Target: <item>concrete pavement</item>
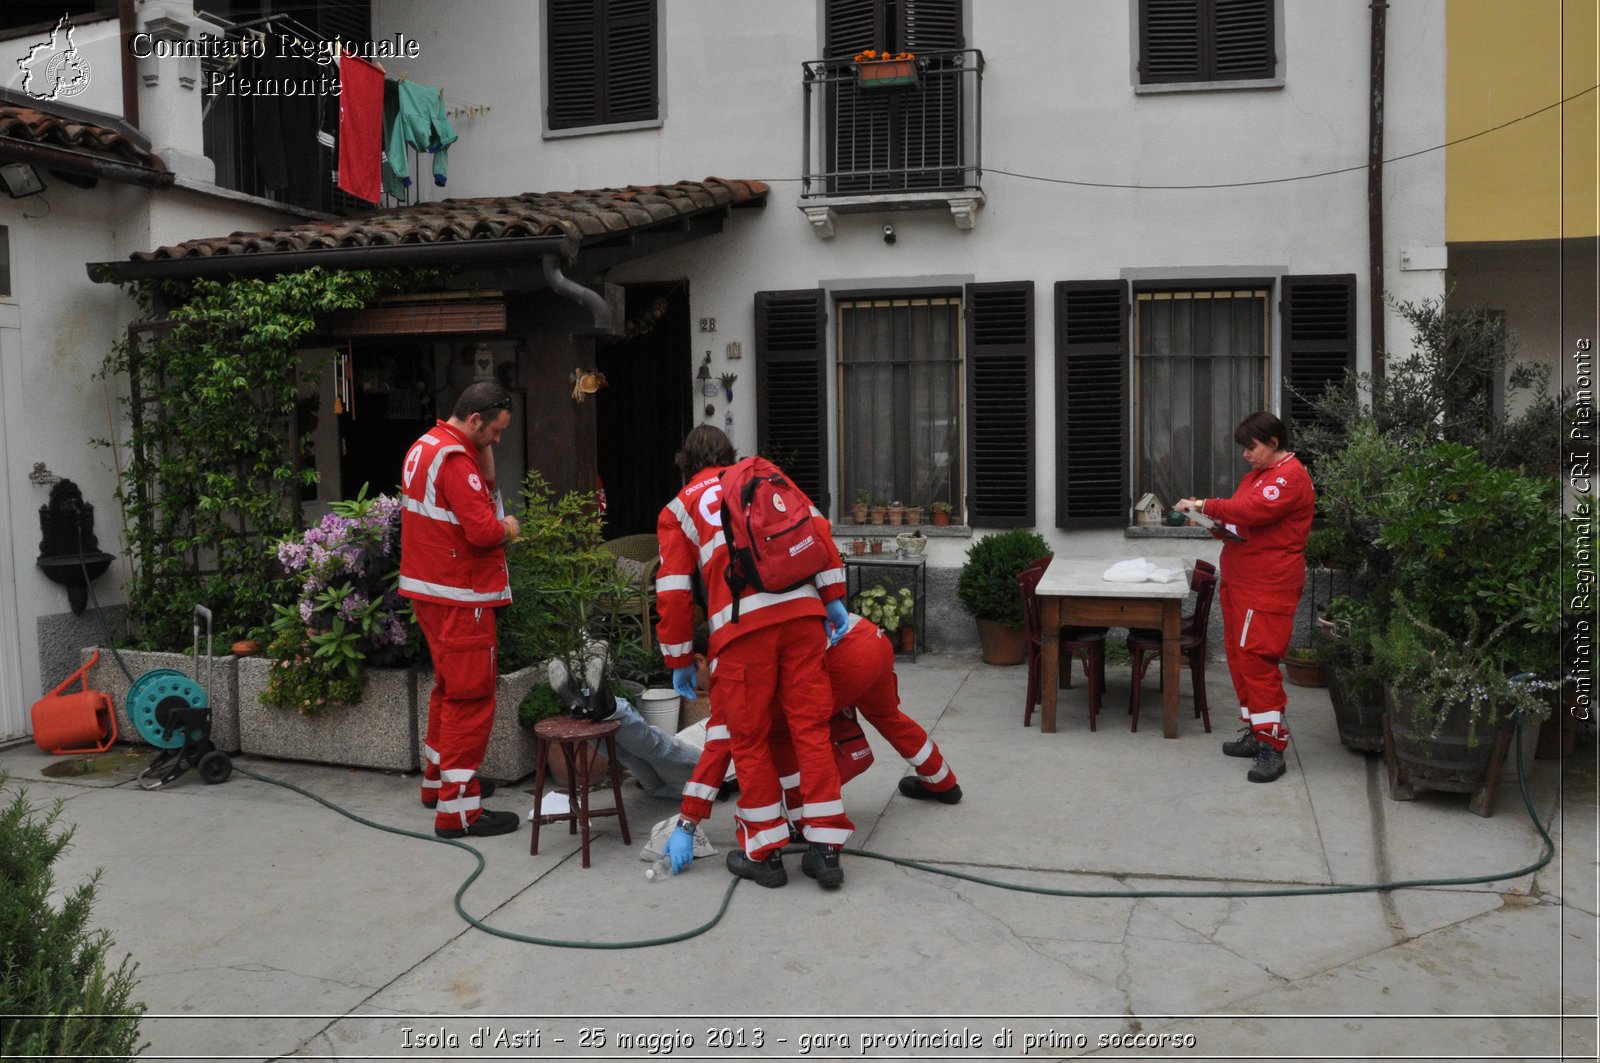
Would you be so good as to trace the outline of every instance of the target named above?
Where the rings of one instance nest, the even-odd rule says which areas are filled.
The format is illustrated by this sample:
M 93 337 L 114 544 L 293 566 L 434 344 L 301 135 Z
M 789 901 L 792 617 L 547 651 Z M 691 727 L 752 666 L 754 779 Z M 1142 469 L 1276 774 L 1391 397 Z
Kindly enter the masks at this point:
M 45 778 L 53 759 L 29 745 L 0 750 L 0 766 L 39 803 L 60 799 L 78 834 L 56 869 L 60 888 L 104 869 L 94 916 L 138 962 L 149 1058 L 893 1058 L 1596 1058 L 1596 746 L 1586 732 L 1575 760 L 1530 762 L 1533 805 L 1557 839 L 1557 856 L 1537 874 L 1508 874 L 1536 862 L 1542 846 L 1512 782 L 1488 821 L 1467 813 L 1465 795 L 1428 794 L 1408 804 L 1388 800 L 1380 761 L 1340 747 L 1325 692 L 1291 687 L 1289 774 L 1269 786 L 1245 782 L 1246 761 L 1223 758 L 1218 747 L 1235 729 L 1225 666 L 1208 670 L 1214 734 L 1191 719 L 1186 676 L 1178 740 L 1163 740 L 1154 714 L 1139 735 L 1127 732 L 1128 669 L 1112 668 L 1098 732 L 1089 733 L 1083 683 L 1062 692 L 1058 733 L 1021 728 L 1024 669 L 984 666 L 969 654 L 929 655 L 900 668 L 903 704 L 939 741 L 967 796 L 954 808 L 899 797 L 894 782 L 907 768 L 874 733 L 875 765 L 844 791 L 857 831 L 850 846 L 1027 886 L 1144 896 L 1056 896 L 1010 890 L 847 854 L 844 889 L 823 893 L 789 856 L 790 883 L 777 891 L 740 884 L 718 925 L 686 941 L 638 949 L 553 948 L 494 937 L 461 921 L 450 900 L 475 865 L 470 853 L 361 826 L 291 791 L 240 775 L 208 787 L 192 772 L 168 791 L 144 792 L 132 781 L 144 758 L 100 776 Z M 539 856 L 528 856 L 529 831 L 475 842 L 487 865 L 462 902 L 472 915 L 511 934 L 611 943 L 673 935 L 714 919 L 731 880 L 717 855 L 658 885 L 647 882 L 638 852 L 652 824 L 675 809 L 629 786 L 624 789 L 634 844 L 622 846 L 615 820 L 597 820 L 590 870 L 579 867 L 577 838 L 546 826 Z M 413 777 L 241 757 L 240 768 L 293 782 L 368 819 L 428 834 Z M 1254 891 L 1504 874 L 1496 882 L 1317 896 L 1156 896 L 1152 893 Z M 707 829 L 720 850 L 731 842 L 731 809 L 721 805 Z M 507 787 L 488 804 L 527 811 L 532 799 Z

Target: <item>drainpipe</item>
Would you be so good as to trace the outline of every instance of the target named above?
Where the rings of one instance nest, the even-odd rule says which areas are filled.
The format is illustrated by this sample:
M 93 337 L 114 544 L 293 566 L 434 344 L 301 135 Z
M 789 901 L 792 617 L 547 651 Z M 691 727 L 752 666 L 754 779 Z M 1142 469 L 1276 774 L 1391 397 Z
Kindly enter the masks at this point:
M 1369 5 L 1371 13 L 1370 48 L 1369 156 L 1367 172 L 1369 240 L 1369 308 L 1372 376 L 1376 379 L 1382 377 L 1384 369 L 1384 258 L 1383 199 L 1383 126 L 1387 0 L 1374 0 Z
M 123 116 L 128 125 L 138 129 L 139 123 L 138 82 L 130 41 L 136 30 L 134 0 L 118 0 L 117 9 L 121 42 L 121 53 L 120 57 Z
M 593 316 L 595 329 L 602 332 L 609 331 L 612 323 L 610 306 L 602 295 L 576 283 L 560 272 L 561 256 L 547 254 L 542 257 L 542 268 L 544 279 L 551 290 L 564 297 L 588 308 Z

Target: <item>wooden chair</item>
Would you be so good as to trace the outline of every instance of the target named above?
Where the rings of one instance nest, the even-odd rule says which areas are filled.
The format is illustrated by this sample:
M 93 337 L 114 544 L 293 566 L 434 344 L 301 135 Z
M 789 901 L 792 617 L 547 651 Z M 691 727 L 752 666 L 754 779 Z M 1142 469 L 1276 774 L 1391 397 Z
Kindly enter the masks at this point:
M 597 603 L 601 609 L 614 615 L 627 617 L 641 627 L 642 642 L 647 652 L 654 654 L 652 613 L 654 605 L 654 579 L 660 561 L 658 539 L 654 533 L 641 533 L 610 540 L 602 544 L 615 556 L 644 564 L 639 586 L 632 594 L 614 599 L 606 598 Z
M 1084 661 L 1084 671 L 1089 683 L 1090 729 L 1094 732 L 1104 686 L 1104 658 L 1105 628 L 1063 628 L 1060 634 L 1059 673 L 1055 680 L 1062 686 L 1071 687 L 1072 658 L 1078 657 Z M 1023 726 L 1030 726 L 1034 707 L 1042 700 L 1042 615 L 1035 590 L 1051 559 L 1048 555 L 1030 563 L 1018 577 L 1028 643 L 1028 685 Z
M 1195 716 L 1202 718 L 1205 732 L 1211 731 L 1205 685 L 1205 666 L 1209 618 L 1218 578 L 1214 565 L 1202 560 L 1196 560 L 1191 578 L 1191 589 L 1196 593 L 1196 605 L 1193 613 L 1183 619 L 1180 636 L 1180 651 L 1188 663 L 1194 688 Z M 1127 643 L 1132 661 L 1132 678 L 1130 704 L 1131 730 L 1136 732 L 1140 708 L 1141 682 L 1151 661 L 1159 659 L 1162 649 L 1162 632 L 1154 629 L 1134 629 L 1129 632 Z

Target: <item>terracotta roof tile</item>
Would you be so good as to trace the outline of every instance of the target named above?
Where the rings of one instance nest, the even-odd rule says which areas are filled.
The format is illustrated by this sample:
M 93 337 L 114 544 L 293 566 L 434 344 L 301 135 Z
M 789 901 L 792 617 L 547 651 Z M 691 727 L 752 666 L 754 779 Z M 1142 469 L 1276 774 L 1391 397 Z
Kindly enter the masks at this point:
M 729 181 L 712 177 L 700 182 L 683 181 L 665 186 L 638 186 L 467 199 L 454 199 L 386 209 L 322 222 L 298 222 L 276 229 L 193 240 L 129 256 L 135 261 L 393 245 L 512 239 L 521 237 L 568 236 L 581 242 L 654 226 L 724 206 L 763 202 L 770 189 L 759 181 Z
M 37 144 L 89 152 L 109 156 L 117 160 L 165 173 L 166 167 L 157 156 L 141 148 L 121 132 L 22 105 L 0 102 L 0 138 L 8 138 Z

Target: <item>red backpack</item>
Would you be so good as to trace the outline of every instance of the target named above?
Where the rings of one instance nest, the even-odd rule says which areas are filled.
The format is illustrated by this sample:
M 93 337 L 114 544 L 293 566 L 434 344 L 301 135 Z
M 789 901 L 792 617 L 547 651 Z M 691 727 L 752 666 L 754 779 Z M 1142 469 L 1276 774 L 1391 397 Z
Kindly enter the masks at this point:
M 736 462 L 720 473 L 722 525 L 729 544 L 729 562 L 725 577 L 733 595 L 731 621 L 738 622 L 740 598 L 745 590 L 780 593 L 798 588 L 832 565 L 827 532 L 822 523 L 814 518 L 810 501 L 778 467 L 756 455 Z

